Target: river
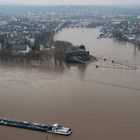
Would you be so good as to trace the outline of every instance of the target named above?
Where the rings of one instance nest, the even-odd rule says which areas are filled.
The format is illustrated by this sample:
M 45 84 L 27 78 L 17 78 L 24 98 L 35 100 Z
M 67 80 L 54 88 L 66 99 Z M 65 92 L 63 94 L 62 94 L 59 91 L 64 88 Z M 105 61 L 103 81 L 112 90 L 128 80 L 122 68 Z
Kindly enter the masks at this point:
M 34 122 L 51 124 L 54 123 L 59 122 L 73 129 L 73 133 L 69 136 L 62 136 L 15 128 L 0 126 L 0 137 L 4 140 L 72 140 L 88 140 L 92 139 L 101 140 L 133 140 L 131 139 L 140 140 L 140 113 L 139 109 L 140 103 L 140 49 L 131 44 L 119 42 L 112 39 L 97 39 L 99 32 L 99 28 L 92 29 L 70 28 L 68 29 L 64 29 L 55 35 L 55 40 L 62 40 L 69 41 L 76 45 L 84 44 L 91 54 L 101 58 L 106 58 L 106 61 L 100 59 L 96 62 L 92 62 L 86 65 L 79 64 L 79 65 L 52 64 L 42 65 L 38 67 L 32 67 L 28 65 L 5 63 L 0 64 L 0 117 L 4 117 L 29 121 Z M 115 63 L 111 63 L 113 59 Z M 95 68 L 97 64 L 99 67 Z

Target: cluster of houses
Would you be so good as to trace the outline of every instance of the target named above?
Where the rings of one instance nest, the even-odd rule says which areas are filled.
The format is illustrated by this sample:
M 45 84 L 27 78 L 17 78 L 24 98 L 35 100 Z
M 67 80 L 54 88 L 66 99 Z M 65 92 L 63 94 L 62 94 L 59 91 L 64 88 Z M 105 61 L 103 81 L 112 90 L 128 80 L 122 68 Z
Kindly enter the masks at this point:
M 54 28 L 54 24 L 53 26 L 49 23 L 52 21 L 45 20 L 41 14 L 40 16 L 37 14 L 26 14 L 28 15 L 16 16 L 10 15 L 0 16 L 0 50 L 5 49 L 3 48 L 8 48 L 12 49 L 12 51 L 13 55 L 24 54 L 28 53 L 36 46 L 36 42 L 38 42 L 40 43 L 37 43 L 38 47 L 41 50 L 45 49 L 45 45 L 37 40 L 36 37 L 41 35 L 41 34 L 50 30 Z M 57 24 L 56 25 L 57 27 Z
M 101 38 L 112 37 L 122 41 L 126 41 L 136 44 L 140 45 L 140 20 L 138 19 L 134 19 L 136 20 L 127 20 L 114 22 L 110 22 L 106 24 L 101 28 L 99 37 L 97 38 Z
M 45 39 L 47 35 L 43 32 L 51 31 L 58 32 L 60 29 L 69 25 L 69 27 L 82 26 L 91 27 L 97 23 L 102 25 L 106 23 L 102 28 L 100 34 L 98 38 L 114 37 L 120 40 L 128 41 L 134 43 L 140 44 L 140 16 L 138 15 L 140 11 L 138 6 L 131 9 L 128 7 L 109 7 L 103 6 L 99 7 L 93 6 L 61 6 L 55 7 L 57 6 L 37 7 L 31 7 L 33 6 L 25 7 L 11 7 L 11 10 L 6 7 L 1 7 L 0 12 L 0 51 L 4 48 L 12 48 L 13 55 L 24 54 L 28 53 L 37 46 L 41 50 L 43 50 L 51 45 L 46 45 L 46 42 L 51 44 L 51 38 L 48 34 L 48 39 L 49 40 Z M 36 38 L 38 34 L 40 38 Z M 39 34 L 43 34 L 45 37 L 44 37 Z M 42 39 L 42 42 L 39 40 Z

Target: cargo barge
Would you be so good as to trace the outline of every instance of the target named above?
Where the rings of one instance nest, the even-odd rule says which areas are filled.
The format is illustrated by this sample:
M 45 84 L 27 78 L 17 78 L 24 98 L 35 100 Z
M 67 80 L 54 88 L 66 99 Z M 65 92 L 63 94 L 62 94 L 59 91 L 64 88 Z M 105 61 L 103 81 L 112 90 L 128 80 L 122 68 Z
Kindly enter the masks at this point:
M 25 121 L 17 120 L 13 120 L 5 118 L 0 118 L 0 125 L 8 126 L 13 127 L 28 129 L 33 130 L 40 131 L 44 132 L 57 134 L 64 135 L 70 135 L 72 133 L 72 129 L 62 126 L 64 125 L 58 124 L 49 125 L 45 124 L 33 123 Z

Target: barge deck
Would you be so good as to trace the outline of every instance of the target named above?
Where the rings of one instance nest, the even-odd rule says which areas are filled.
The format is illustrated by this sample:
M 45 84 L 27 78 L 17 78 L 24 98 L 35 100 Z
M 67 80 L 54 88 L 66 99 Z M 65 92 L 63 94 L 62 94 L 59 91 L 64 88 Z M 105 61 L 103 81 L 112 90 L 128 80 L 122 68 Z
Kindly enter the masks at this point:
M 49 125 L 45 124 L 33 123 L 25 121 L 17 120 L 13 120 L 5 118 L 0 118 L 0 125 L 8 126 L 13 127 L 22 128 L 27 129 L 40 131 L 50 133 L 65 135 L 70 135 L 72 131 L 72 129 L 68 128 L 65 127 L 59 124 Z

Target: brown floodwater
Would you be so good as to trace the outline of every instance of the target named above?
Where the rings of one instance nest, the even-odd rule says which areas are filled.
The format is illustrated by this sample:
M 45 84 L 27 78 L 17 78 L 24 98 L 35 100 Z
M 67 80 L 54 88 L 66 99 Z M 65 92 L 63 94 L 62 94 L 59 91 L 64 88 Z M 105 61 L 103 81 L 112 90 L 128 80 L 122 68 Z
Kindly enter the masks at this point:
M 140 140 L 140 110 L 139 112 L 140 104 L 140 48 L 127 43 L 119 42 L 112 39 L 97 39 L 99 32 L 99 28 L 93 29 L 86 29 L 76 28 L 74 29 L 64 29 L 55 35 L 55 40 L 64 40 L 72 42 L 75 45 L 84 44 L 91 53 L 93 55 L 107 59 L 107 61 L 101 60 L 85 65 L 66 65 L 63 63 L 52 63 L 42 64 L 37 67 L 33 67 L 28 64 L 17 64 L 8 62 L 0 64 L 0 117 L 4 117 L 29 121 L 34 122 L 52 124 L 58 122 L 73 129 L 73 133 L 69 136 L 62 136 L 27 130 L 2 126 L 0 126 L 0 139 L 5 140 L 81 140 L 88 140 L 92 139 L 99 140 Z M 113 59 L 116 63 L 111 63 Z M 95 68 L 97 64 L 99 67 Z

